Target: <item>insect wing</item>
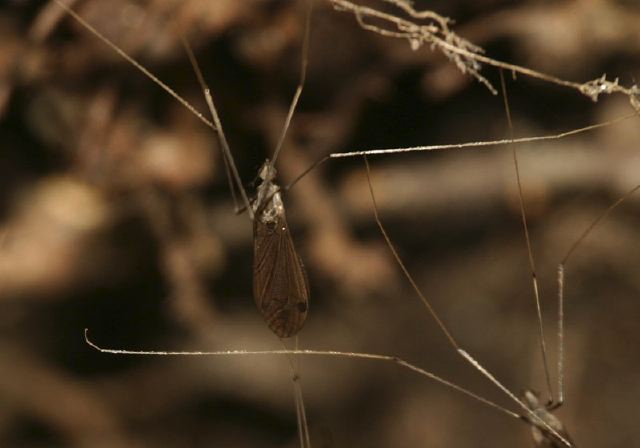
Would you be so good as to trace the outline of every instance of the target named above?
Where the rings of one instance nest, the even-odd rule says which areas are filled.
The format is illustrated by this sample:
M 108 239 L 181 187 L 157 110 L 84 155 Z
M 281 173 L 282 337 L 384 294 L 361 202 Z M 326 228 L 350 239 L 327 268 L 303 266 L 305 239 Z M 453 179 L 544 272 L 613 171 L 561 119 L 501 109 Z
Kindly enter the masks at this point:
M 258 219 L 254 220 L 254 269 L 253 273 L 254 289 L 254 299 L 259 310 L 271 330 L 281 338 L 291 337 L 300 331 L 306 319 L 308 309 L 309 289 L 307 277 L 302 262 L 295 249 L 284 216 L 278 216 L 275 221 L 265 224 Z

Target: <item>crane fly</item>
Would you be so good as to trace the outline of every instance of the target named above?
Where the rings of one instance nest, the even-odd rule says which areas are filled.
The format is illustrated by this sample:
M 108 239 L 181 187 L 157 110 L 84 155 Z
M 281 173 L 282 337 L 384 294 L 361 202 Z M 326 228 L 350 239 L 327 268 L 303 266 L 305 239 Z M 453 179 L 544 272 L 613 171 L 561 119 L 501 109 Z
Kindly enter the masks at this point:
M 253 204 L 254 259 L 253 266 L 253 283 L 254 297 L 257 307 L 271 330 L 280 338 L 288 338 L 298 333 L 305 323 L 308 311 L 309 289 L 306 273 L 301 260 L 296 251 L 289 231 L 279 186 L 274 182 L 276 172 L 268 158 L 260 170 L 259 176 L 262 181 L 257 190 L 257 196 Z
M 236 198 L 236 187 L 254 228 L 254 299 L 269 328 L 281 339 L 295 336 L 303 326 L 307 316 L 309 293 L 308 281 L 301 261 L 296 252 L 289 232 L 279 187 L 275 182 L 275 162 L 281 149 L 304 85 L 308 55 L 312 0 L 307 2 L 299 84 L 294 95 L 271 160 L 267 159 L 258 173 L 262 181 L 257 190 L 257 198 L 251 204 L 244 189 L 211 94 L 191 47 L 184 36 L 180 36 L 207 103 L 212 121 L 207 119 L 174 91 L 108 39 L 60 0 L 54 0 L 58 5 L 102 41 L 175 98 L 217 134 L 229 185 L 236 207 L 236 213 L 240 210 Z M 292 376 L 300 447 L 311 447 L 305 407 L 297 364 L 288 358 Z
M 303 326 L 308 310 L 309 289 L 305 270 L 293 244 L 287 225 L 279 186 L 274 182 L 276 171 L 274 165 L 282 147 L 305 82 L 308 56 L 311 1 L 307 5 L 302 51 L 300 77 L 297 89 L 290 104 L 288 113 L 272 158 L 266 160 L 259 172 L 259 176 L 262 182 L 258 188 L 256 200 L 251 204 L 244 189 L 209 88 L 206 84 L 199 65 L 187 40 L 181 35 L 182 42 L 206 99 L 212 118 L 211 122 L 196 110 L 169 87 L 160 81 L 146 69 L 124 52 L 60 0 L 54 0 L 57 4 L 98 38 L 151 79 L 186 107 L 198 118 L 217 133 L 233 198 L 236 202 L 235 188 L 237 188 L 250 218 L 254 223 L 254 299 L 269 328 L 280 338 L 287 338 L 295 335 Z M 236 211 L 243 210 L 236 205 Z M 255 214 L 260 215 L 256 222 Z
M 253 224 L 254 245 L 253 282 L 254 299 L 258 309 L 270 329 L 281 339 L 295 336 L 303 326 L 308 312 L 309 288 L 306 273 L 301 260 L 296 251 L 289 230 L 279 186 L 275 182 L 276 170 L 274 165 L 282 147 L 305 82 L 308 56 L 311 9 L 311 1 L 306 10 L 299 83 L 289 107 L 288 113 L 273 154 L 273 159 L 266 159 L 258 173 L 261 183 L 257 189 L 256 197 L 251 204 L 243 187 L 209 89 L 206 84 L 200 68 L 191 48 L 183 36 L 182 41 L 207 102 L 219 140 L 231 192 L 235 202 L 236 198 L 235 187 L 239 190 L 244 206 Z M 236 212 L 244 210 L 236 204 Z

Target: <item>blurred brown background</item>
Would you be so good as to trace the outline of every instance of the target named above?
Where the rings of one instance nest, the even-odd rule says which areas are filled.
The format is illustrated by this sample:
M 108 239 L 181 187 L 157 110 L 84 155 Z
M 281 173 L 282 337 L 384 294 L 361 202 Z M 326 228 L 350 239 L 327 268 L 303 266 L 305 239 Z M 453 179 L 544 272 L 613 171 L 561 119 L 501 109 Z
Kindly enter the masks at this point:
M 9 0 L 0 9 L 0 447 L 294 447 L 298 445 L 289 371 L 285 357 L 203 358 L 152 358 L 100 354 L 84 344 L 83 328 L 102 346 L 138 349 L 213 350 L 282 348 L 254 308 L 251 281 L 252 229 L 246 215 L 235 216 L 214 134 L 160 89 L 52 4 L 27 0 Z M 461 344 L 517 393 L 527 387 L 544 390 L 528 267 L 509 147 L 372 157 L 373 178 L 382 217 L 409 268 Z M 334 11 L 327 2 L 315 1 L 308 82 L 277 168 L 284 183 L 325 154 L 351 150 L 496 139 L 507 136 L 502 100 L 462 74 L 441 55 L 361 30 L 351 14 Z M 187 33 L 210 85 L 243 180 L 250 191 L 258 168 L 272 150 L 298 77 L 303 10 L 298 2 L 214 0 L 163 1 L 79 0 L 73 5 L 84 17 L 204 112 L 205 108 L 194 74 L 179 43 L 179 32 Z M 397 355 L 512 408 L 501 393 L 457 357 L 400 274 L 375 226 L 361 158 L 325 162 L 286 196 L 289 223 L 310 278 L 312 297 L 309 319 L 299 338 L 302 347 Z M 558 412 L 580 447 L 630 447 L 638 443 L 640 292 L 639 195 L 625 203 L 581 246 L 567 269 L 567 404 Z M 531 447 L 529 427 L 391 363 L 302 357 L 302 379 L 314 447 Z M 582 83 L 606 73 L 630 86 L 640 75 L 640 6 L 635 1 L 471 1 L 416 2 L 456 20 L 455 31 L 486 49 L 488 55 Z M 640 121 L 633 120 L 560 141 L 518 145 L 551 358 L 555 362 L 555 267 L 574 240 L 613 200 L 640 181 Z M 596 104 L 574 92 L 520 76 L 509 85 L 516 137 L 550 134 L 621 116 L 630 112 L 626 98 L 606 97 Z M 487 68 L 483 73 L 496 84 L 498 72 Z

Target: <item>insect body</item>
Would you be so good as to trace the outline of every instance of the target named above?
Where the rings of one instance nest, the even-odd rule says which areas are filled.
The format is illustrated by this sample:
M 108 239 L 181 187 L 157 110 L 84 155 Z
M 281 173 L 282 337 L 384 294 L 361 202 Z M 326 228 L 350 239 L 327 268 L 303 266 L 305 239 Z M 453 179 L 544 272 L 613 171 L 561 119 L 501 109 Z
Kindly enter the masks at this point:
M 541 404 L 538 397 L 534 392 L 527 390 L 523 396 L 523 400 L 528 407 L 542 420 L 552 428 L 574 447 L 577 447 L 560 420 L 551 413 L 554 407 L 553 402 L 551 407 Z M 560 440 L 546 428 L 539 424 L 539 422 L 528 419 L 531 426 L 533 439 L 536 447 L 545 448 L 561 448 L 566 447 L 566 444 Z
M 253 269 L 254 297 L 257 307 L 271 330 L 281 338 L 290 337 L 298 333 L 304 324 L 308 310 L 309 288 L 306 273 L 302 262 L 295 249 L 287 224 L 279 186 L 274 183 L 276 171 L 267 158 L 261 169 L 259 175 L 262 180 L 252 207 L 254 214 L 254 256 Z

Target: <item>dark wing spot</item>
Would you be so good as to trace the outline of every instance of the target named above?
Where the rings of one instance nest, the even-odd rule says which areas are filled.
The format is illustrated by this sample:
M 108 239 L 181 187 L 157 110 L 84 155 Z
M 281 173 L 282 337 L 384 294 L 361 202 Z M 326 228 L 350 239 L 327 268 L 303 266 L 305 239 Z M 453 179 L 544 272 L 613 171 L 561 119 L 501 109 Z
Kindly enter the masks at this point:
M 274 221 L 270 221 L 265 224 L 269 232 L 274 232 L 276 227 L 276 222 Z
M 297 310 L 301 313 L 303 313 L 307 311 L 307 304 L 304 302 L 298 302 L 296 306 L 297 306 Z

